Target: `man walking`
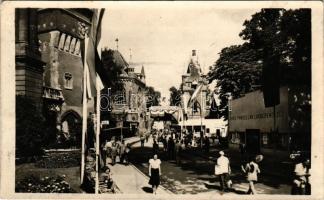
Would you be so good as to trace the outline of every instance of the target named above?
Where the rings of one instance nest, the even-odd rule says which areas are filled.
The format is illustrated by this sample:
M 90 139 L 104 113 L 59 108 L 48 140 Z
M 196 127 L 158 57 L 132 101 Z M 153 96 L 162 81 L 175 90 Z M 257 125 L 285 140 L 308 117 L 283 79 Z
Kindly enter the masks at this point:
M 218 175 L 220 179 L 220 183 L 221 191 L 228 190 L 229 188 L 227 184 L 226 183 L 229 178 L 229 175 L 231 171 L 230 166 L 229 159 L 225 156 L 223 151 L 220 151 L 219 154 L 220 155 L 218 159 L 217 158 L 217 163 L 215 167 L 215 175 Z
M 209 153 L 210 146 L 210 142 L 208 136 L 205 136 L 204 143 L 204 148 L 206 153 Z

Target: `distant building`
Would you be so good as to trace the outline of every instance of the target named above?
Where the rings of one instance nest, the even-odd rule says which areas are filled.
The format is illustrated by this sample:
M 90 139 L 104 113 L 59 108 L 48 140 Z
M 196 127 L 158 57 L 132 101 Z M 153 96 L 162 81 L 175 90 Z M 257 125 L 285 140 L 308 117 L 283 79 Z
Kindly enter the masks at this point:
M 224 136 L 226 133 L 226 122 L 222 119 L 205 119 L 209 115 L 211 103 L 214 97 L 210 93 L 208 87 L 208 83 L 207 76 L 203 74 L 201 67 L 198 60 L 198 56 L 196 50 L 192 50 L 191 58 L 187 67 L 186 72 L 182 77 L 182 81 L 180 89 L 182 93 L 182 97 L 181 97 L 183 109 L 185 114 L 185 119 L 182 123 L 187 130 L 191 132 L 200 132 L 202 127 L 203 132 L 209 135 L 214 134 L 220 136 Z M 203 86 L 202 87 L 196 98 L 196 101 L 191 105 L 187 105 L 194 92 L 199 86 Z
M 189 63 L 187 67 L 186 73 L 182 76 L 182 81 L 181 85 L 182 97 L 183 100 L 186 105 L 190 98 L 193 93 L 197 88 L 199 85 L 203 85 L 200 93 L 197 98 L 197 101 L 190 107 L 186 108 L 185 112 L 187 117 L 190 121 L 190 119 L 200 118 L 200 111 L 203 117 L 204 117 L 208 115 L 209 108 L 210 104 L 210 102 L 208 94 L 208 81 L 206 75 L 203 74 L 200 65 L 198 61 L 198 57 L 196 51 L 197 50 L 192 50 L 192 54 Z
M 247 151 L 251 153 L 267 153 L 282 152 L 282 155 L 286 155 L 293 150 L 302 150 L 310 151 L 311 141 L 311 120 L 310 89 L 309 87 L 295 86 L 284 86 L 280 88 L 280 104 L 273 107 L 265 107 L 262 90 L 259 90 L 245 94 L 244 96 L 230 101 L 229 128 L 229 137 L 230 147 L 234 148 L 238 148 L 240 143 L 246 144 Z
M 123 133 L 132 135 L 144 133 L 149 127 L 147 111 L 146 104 L 146 88 L 144 66 L 140 65 L 136 65 L 132 63 L 127 63 L 122 54 L 117 50 L 106 49 L 102 51 L 102 57 L 104 69 L 109 71 L 113 66 L 118 67 L 121 73 L 118 76 L 116 82 L 118 82 L 116 88 L 111 88 L 111 110 L 109 113 L 110 118 L 109 127 L 113 129 L 107 129 L 108 134 L 113 132 L 118 133 L 121 131 L 118 128 L 123 129 Z M 117 130 L 113 131 L 114 128 L 117 128 Z

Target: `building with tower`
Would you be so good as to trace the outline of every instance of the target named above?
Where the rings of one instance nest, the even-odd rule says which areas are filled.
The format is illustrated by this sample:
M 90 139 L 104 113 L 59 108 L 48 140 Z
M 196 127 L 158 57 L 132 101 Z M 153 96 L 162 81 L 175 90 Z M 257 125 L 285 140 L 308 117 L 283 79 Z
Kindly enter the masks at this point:
M 82 106 L 82 92 L 83 64 L 81 56 L 81 46 L 84 36 L 84 34 L 81 29 L 87 30 L 91 25 L 93 10 L 89 9 L 59 9 L 55 8 L 37 9 L 31 9 L 16 9 L 16 94 L 32 97 L 43 112 L 43 114 L 49 126 L 53 126 L 68 137 L 81 138 Z M 93 101 L 88 103 L 89 112 L 93 112 Z
M 138 65 L 130 61 L 129 63 L 125 60 L 123 56 L 118 50 L 104 49 L 102 52 L 103 67 L 107 74 L 115 68 L 118 72 L 116 83 L 111 88 L 110 102 L 111 108 L 102 114 L 103 120 L 109 120 L 109 125 L 103 132 L 110 136 L 114 135 L 118 136 L 122 134 L 123 136 L 142 134 L 146 132 L 149 127 L 149 122 L 146 105 L 146 84 L 145 79 L 146 77 L 143 65 Z
M 182 81 L 180 89 L 182 94 L 181 101 L 182 101 L 181 105 L 183 108 L 184 118 L 182 126 L 190 132 L 200 132 L 202 131 L 208 135 L 216 134 L 220 136 L 226 134 L 226 122 L 222 119 L 205 119 L 209 114 L 211 107 L 211 103 L 214 99 L 214 95 L 210 91 L 208 87 L 208 82 L 207 77 L 203 72 L 199 62 L 197 52 L 196 50 L 192 50 L 191 56 L 185 72 L 182 76 Z

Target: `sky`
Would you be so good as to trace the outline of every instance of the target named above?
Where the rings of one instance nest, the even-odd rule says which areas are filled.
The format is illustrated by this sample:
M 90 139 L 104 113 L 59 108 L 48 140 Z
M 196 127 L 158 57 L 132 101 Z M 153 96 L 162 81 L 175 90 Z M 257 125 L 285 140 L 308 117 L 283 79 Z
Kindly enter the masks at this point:
M 176 6 L 171 3 L 163 6 L 146 6 L 138 4 L 134 5 L 122 5 L 115 4 L 106 9 L 102 24 L 102 45 L 111 49 L 117 49 L 115 39 L 118 38 L 118 49 L 128 62 L 130 59 L 130 50 L 131 48 L 132 59 L 131 61 L 140 65 L 144 65 L 146 76 L 146 84 L 153 87 L 160 92 L 162 97 L 169 98 L 169 88 L 173 86 L 178 88 L 181 82 L 181 76 L 185 73 L 190 57 L 192 49 L 196 49 L 203 72 L 207 73 L 210 67 L 217 59 L 222 48 L 227 47 L 231 45 L 242 44 L 243 40 L 238 36 L 243 27 L 243 23 L 246 19 L 250 19 L 252 14 L 259 11 L 255 9 L 220 9 L 211 4 L 207 6 L 184 6 L 187 4 L 182 4 L 182 6 Z

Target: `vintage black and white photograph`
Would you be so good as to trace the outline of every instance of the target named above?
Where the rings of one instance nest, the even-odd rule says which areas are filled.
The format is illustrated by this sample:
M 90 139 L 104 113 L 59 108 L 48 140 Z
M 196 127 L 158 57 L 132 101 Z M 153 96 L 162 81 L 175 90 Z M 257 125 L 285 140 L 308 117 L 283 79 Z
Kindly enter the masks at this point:
M 219 7 L 213 2 L 202 4 L 194 1 L 187 5 L 168 3 L 146 6 L 139 2 L 128 4 L 117 2 L 108 6 L 93 7 L 36 7 L 15 8 L 14 12 L 15 74 L 15 111 L 14 193 L 132 194 L 157 196 L 168 195 L 206 195 L 217 198 L 232 196 L 261 195 L 311 195 L 314 187 L 313 180 L 319 178 L 314 175 L 312 141 L 313 133 L 321 134 L 321 130 L 312 130 L 314 85 L 312 81 L 314 70 L 312 60 L 312 21 L 314 13 L 310 7 L 254 7 L 252 2 L 240 8 Z

